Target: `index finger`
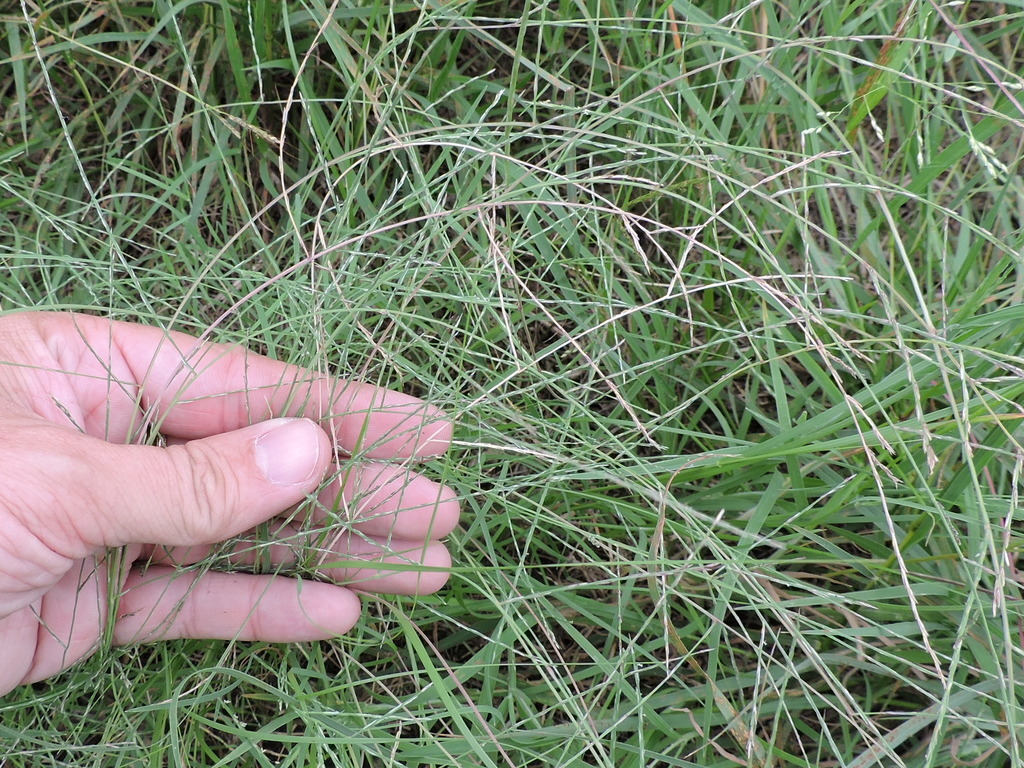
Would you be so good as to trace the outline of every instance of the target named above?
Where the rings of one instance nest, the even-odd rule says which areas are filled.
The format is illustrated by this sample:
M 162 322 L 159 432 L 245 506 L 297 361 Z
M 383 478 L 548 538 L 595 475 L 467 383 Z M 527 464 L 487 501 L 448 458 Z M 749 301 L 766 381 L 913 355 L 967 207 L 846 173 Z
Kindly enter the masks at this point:
M 372 458 L 425 457 L 442 453 L 450 446 L 453 426 L 440 410 L 415 397 L 381 387 L 331 377 L 256 354 L 243 347 L 201 342 L 188 334 L 85 315 L 52 314 L 45 317 L 48 333 L 82 341 L 93 355 L 109 356 L 107 371 L 128 370 L 137 388 L 137 401 L 165 436 L 189 440 L 233 430 L 271 418 L 286 416 L 312 418 L 331 434 L 338 448 L 349 454 L 359 453 Z

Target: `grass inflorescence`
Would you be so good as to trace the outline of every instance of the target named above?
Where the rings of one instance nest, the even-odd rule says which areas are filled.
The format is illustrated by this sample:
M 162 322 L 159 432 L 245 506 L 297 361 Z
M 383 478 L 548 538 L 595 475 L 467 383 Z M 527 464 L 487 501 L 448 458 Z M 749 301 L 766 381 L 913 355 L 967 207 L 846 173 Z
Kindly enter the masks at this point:
M 104 651 L 55 680 L 7 696 L 0 731 L 7 765 L 496 766 L 1007 766 L 1024 764 L 1024 599 L 1018 567 L 1024 534 L 1018 502 L 1024 459 L 1024 267 L 1024 9 L 1018 3 L 626 2 L 87 2 L 19 4 L 2 13 L 2 306 L 87 310 L 240 343 L 291 362 L 400 389 L 435 402 L 458 420 L 455 451 L 426 470 L 461 493 L 464 523 L 451 540 L 456 565 L 449 588 L 427 599 L 367 599 L 363 623 L 337 642 L 295 646 L 185 641 Z

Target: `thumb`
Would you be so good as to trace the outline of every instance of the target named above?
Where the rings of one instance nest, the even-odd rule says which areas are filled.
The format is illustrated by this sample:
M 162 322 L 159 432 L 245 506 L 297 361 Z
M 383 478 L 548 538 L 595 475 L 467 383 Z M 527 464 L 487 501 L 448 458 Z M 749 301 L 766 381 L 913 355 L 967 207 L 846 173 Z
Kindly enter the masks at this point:
M 267 421 L 245 428 L 165 448 L 103 444 L 93 463 L 96 489 L 87 495 L 94 508 L 83 517 L 95 521 L 96 530 L 80 532 L 87 545 L 118 546 L 134 543 L 185 546 L 214 543 L 246 531 L 295 504 L 316 489 L 325 474 L 332 456 L 330 439 L 320 427 L 308 419 L 288 418 Z

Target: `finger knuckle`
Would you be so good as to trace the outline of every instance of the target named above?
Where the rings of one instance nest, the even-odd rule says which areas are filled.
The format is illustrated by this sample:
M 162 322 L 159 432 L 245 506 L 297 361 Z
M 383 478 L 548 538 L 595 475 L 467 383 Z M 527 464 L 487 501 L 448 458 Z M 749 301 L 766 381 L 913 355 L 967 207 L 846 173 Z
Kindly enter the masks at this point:
M 175 446 L 178 462 L 182 465 L 177 475 L 183 479 L 181 497 L 184 508 L 181 515 L 184 543 L 212 543 L 224 538 L 222 530 L 239 503 L 239 485 L 229 467 L 225 467 L 216 455 L 200 441 Z

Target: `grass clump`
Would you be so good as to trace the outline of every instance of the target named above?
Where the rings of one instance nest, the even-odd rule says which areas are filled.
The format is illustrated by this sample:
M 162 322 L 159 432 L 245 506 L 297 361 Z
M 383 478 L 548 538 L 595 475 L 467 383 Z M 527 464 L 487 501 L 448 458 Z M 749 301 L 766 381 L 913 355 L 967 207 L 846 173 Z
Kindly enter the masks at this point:
M 0 731 L 9 765 L 694 766 L 1005 766 L 1022 764 L 1021 430 L 1024 359 L 1022 340 L 1024 11 L 1012 4 L 731 3 L 491 2 L 440 4 L 81 2 L 7 9 L 3 24 L 2 306 L 83 309 L 235 341 L 286 360 L 426 396 L 458 418 L 457 450 L 430 470 L 464 497 L 452 585 L 436 598 L 367 601 L 365 620 L 350 637 L 297 647 L 184 642 L 104 652 L 55 681 L 7 696 Z

